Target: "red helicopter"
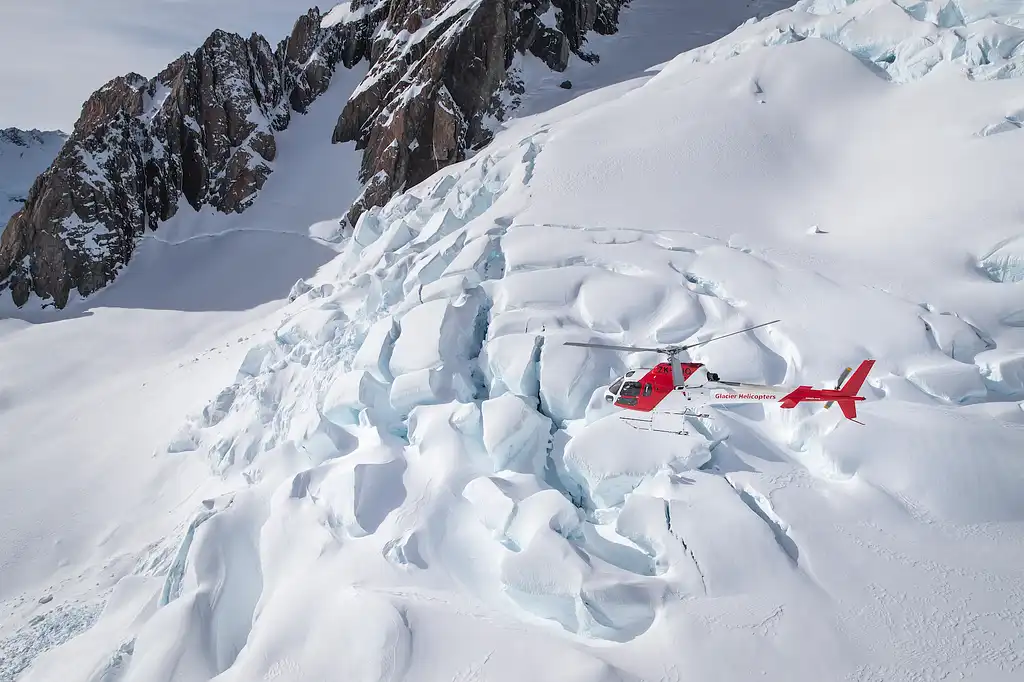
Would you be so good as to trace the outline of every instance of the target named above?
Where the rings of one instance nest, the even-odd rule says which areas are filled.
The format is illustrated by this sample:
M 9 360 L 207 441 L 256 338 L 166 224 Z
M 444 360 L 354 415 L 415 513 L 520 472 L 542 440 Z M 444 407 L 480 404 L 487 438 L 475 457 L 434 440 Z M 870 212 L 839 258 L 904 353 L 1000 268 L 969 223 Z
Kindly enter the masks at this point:
M 810 386 L 789 387 L 760 385 L 725 381 L 701 363 L 682 363 L 677 356 L 688 349 L 779 322 L 775 320 L 696 343 L 652 348 L 565 341 L 563 345 L 634 352 L 643 351 L 667 355 L 669 360 L 653 367 L 632 369 L 612 383 L 605 394 L 605 401 L 631 412 L 650 413 L 650 419 L 621 415 L 623 420 L 638 428 L 638 424 L 647 424 L 653 431 L 653 414 L 666 414 L 707 419 L 712 416 L 699 410 L 708 406 L 747 403 L 777 403 L 780 408 L 792 409 L 802 402 L 824 402 L 826 410 L 837 402 L 847 419 L 862 425 L 857 419 L 856 402 L 866 400 L 859 393 L 875 361 L 865 359 L 854 372 L 849 366 L 841 374 L 834 389 L 816 389 Z M 686 431 L 672 431 L 682 434 Z

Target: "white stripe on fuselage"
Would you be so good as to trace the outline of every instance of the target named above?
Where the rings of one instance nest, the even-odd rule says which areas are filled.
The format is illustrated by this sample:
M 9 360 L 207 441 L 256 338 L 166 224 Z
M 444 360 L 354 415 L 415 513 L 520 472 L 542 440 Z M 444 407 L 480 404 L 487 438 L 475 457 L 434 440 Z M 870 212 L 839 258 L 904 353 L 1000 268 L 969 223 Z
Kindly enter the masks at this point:
M 753 384 L 733 384 L 729 385 L 711 382 L 703 386 L 677 388 L 656 407 L 657 411 L 673 411 L 713 404 L 717 405 L 751 403 L 777 402 L 795 389 L 786 387 L 757 385 Z

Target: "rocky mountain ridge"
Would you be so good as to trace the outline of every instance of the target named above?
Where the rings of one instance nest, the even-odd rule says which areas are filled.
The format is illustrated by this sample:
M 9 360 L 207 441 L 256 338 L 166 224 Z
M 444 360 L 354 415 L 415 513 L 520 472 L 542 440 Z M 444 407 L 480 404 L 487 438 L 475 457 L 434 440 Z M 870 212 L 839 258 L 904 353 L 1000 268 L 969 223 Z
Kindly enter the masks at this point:
M 536 56 L 557 72 L 566 69 L 571 53 L 589 62 L 598 58 L 584 51 L 585 37 L 591 30 L 604 34 L 615 33 L 620 10 L 629 0 L 454 0 L 449 2 L 372 0 L 374 11 L 388 10 L 371 46 L 371 70 L 343 110 L 333 135 L 333 142 L 357 141 L 357 148 L 365 149 L 360 179 L 367 186 L 346 217 L 351 226 L 362 212 L 417 184 L 445 166 L 465 159 L 467 152 L 484 146 L 492 135 L 483 122 L 489 115 L 500 120 L 507 114 L 500 95 L 521 95 L 521 86 L 511 70 L 516 53 Z M 343 5 L 334 11 L 339 22 L 360 20 L 361 14 Z M 324 23 L 333 23 L 330 13 Z
M 269 175 L 276 152 L 274 133 L 288 126 L 293 111 L 301 112 L 327 87 L 336 62 L 348 54 L 349 63 L 361 57 L 357 29 L 322 31 L 319 11 L 312 10 L 298 20 L 290 36 L 273 49 L 264 37 L 254 34 L 249 39 L 217 29 L 196 52 L 180 56 L 152 80 L 135 73 L 116 78 L 94 93 L 83 105 L 81 116 L 53 164 L 34 182 L 24 209 L 13 216 L 0 240 L 0 279 L 20 306 L 33 294 L 64 308 L 73 289 L 85 297 L 110 282 L 130 258 L 139 237 L 175 214 L 182 198 L 197 209 L 207 204 L 224 212 L 245 210 Z
M 584 51 L 587 32 L 614 33 L 619 10 L 626 0 L 349 0 L 324 15 L 315 7 L 297 20 L 290 35 L 274 48 L 262 35 L 242 36 L 216 29 L 198 50 L 181 56 L 151 80 L 134 73 L 111 80 L 85 102 L 79 120 L 51 166 L 34 180 L 23 209 L 12 217 L 0 239 L 0 296 L 9 291 L 16 305 L 24 305 L 33 294 L 61 309 L 75 292 L 86 297 L 112 281 L 131 258 L 139 238 L 176 214 L 182 198 L 196 210 L 206 205 L 225 213 L 246 211 L 271 173 L 278 148 L 275 136 L 327 89 L 339 64 L 349 68 L 365 59 L 371 68 L 340 114 L 331 142 L 355 141 L 364 156 L 359 180 L 367 185 L 346 217 L 350 229 L 362 213 L 483 145 L 491 138 L 484 120 L 506 116 L 500 93 L 516 91 L 517 79 L 510 72 L 516 53 L 538 57 L 555 70 L 564 69 L 572 52 L 585 60 L 596 59 Z
M 44 131 L 36 129 L 28 130 L 23 130 L 18 128 L 10 127 L 8 128 L 0 129 L 0 145 L 7 145 L 14 147 L 27 148 L 34 146 L 46 144 L 50 138 L 57 137 L 62 139 L 66 139 L 67 135 L 61 131 L 57 130 L 49 131 Z M 0 155 L 6 151 L 0 146 Z
M 60 130 L 24 130 L 13 128 L 0 129 L 0 223 L 6 224 L 7 220 L 16 212 L 22 208 L 34 179 L 51 163 L 68 136 Z

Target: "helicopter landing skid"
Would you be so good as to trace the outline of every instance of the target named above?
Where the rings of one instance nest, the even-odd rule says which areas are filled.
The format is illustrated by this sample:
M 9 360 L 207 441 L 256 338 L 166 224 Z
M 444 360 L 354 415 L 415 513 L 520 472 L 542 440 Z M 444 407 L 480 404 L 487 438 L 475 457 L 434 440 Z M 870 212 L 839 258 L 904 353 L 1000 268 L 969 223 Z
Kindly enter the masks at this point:
M 658 432 L 676 435 L 691 435 L 690 432 L 684 429 L 675 430 L 654 428 L 653 419 L 643 419 L 631 417 L 622 416 L 618 417 L 624 422 L 635 429 L 641 431 Z
M 655 428 L 654 423 L 654 414 L 647 418 L 637 417 L 620 413 L 619 418 L 637 430 L 642 430 L 680 435 L 691 435 L 689 431 L 684 428 L 678 429 L 667 429 Z M 705 413 L 701 413 L 691 409 L 686 408 L 678 411 L 672 411 L 658 412 L 659 415 L 670 415 L 684 418 L 689 417 L 699 419 L 710 419 L 712 415 Z
M 712 415 L 708 413 L 701 413 L 689 408 L 684 408 L 683 410 L 677 411 L 671 411 L 659 412 L 659 414 L 666 414 L 685 417 L 690 417 L 698 419 L 711 419 Z

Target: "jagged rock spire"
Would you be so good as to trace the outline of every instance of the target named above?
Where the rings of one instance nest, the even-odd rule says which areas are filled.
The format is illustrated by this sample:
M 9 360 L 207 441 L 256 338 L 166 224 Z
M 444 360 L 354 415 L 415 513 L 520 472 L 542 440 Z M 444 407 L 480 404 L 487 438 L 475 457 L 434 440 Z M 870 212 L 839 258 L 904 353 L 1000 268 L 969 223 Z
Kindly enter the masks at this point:
M 341 112 L 332 141 L 354 141 L 364 151 L 360 179 L 366 186 L 346 217 L 350 227 L 368 207 L 378 205 L 490 141 L 484 117 L 502 115 L 496 96 L 501 88 L 514 88 L 508 73 L 515 52 L 535 55 L 557 71 L 565 68 L 570 52 L 594 61 L 584 50 L 587 31 L 612 32 L 623 0 L 419 0 L 348 0 L 324 17 L 316 7 L 298 19 L 289 37 L 273 48 L 263 35 L 242 36 L 217 29 L 196 52 L 182 55 L 152 80 L 134 73 L 112 80 L 87 99 L 75 128 L 50 168 L 35 180 L 23 209 L 14 215 L 0 238 L 0 294 L 10 290 L 16 305 L 23 305 L 33 293 L 62 309 L 74 290 L 85 297 L 111 282 L 132 256 L 139 238 L 176 214 L 181 197 L 197 210 L 207 205 L 225 213 L 246 211 L 270 174 L 277 151 L 276 133 L 288 127 L 294 112 L 302 113 L 326 90 L 339 62 L 349 68 L 366 58 L 370 71 Z M 553 6 L 554 26 L 542 22 Z

